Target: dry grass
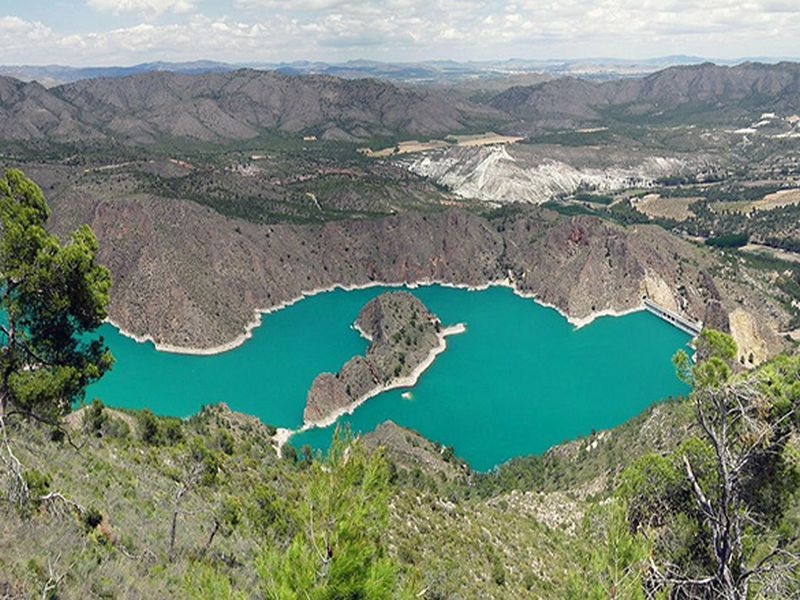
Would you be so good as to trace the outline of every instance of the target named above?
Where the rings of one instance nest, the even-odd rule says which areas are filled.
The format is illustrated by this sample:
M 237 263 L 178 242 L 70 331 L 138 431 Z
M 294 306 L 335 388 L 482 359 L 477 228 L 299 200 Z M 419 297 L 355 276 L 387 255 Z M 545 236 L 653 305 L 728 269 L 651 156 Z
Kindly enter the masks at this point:
M 766 254 L 773 258 L 790 262 L 800 262 L 800 254 L 772 247 L 759 244 L 750 243 L 740 248 L 741 251 L 756 253 Z
M 492 132 L 482 134 L 458 136 L 448 136 L 447 140 L 453 140 L 456 145 L 469 147 L 474 146 L 481 146 L 501 144 L 511 144 L 516 143 L 525 139 L 524 137 L 499 135 Z
M 750 201 L 728 202 L 717 202 L 710 205 L 710 208 L 716 212 L 736 212 L 742 214 L 747 214 L 753 211 L 767 211 L 779 208 L 800 204 L 800 189 L 797 188 L 793 189 L 781 190 L 764 196 L 761 200 Z
M 800 203 L 800 189 L 790 189 L 788 190 L 781 190 L 766 196 L 762 199 L 751 203 L 754 210 L 769 210 L 794 205 Z
M 417 153 L 455 146 L 462 146 L 469 147 L 517 143 L 525 138 L 521 137 L 500 135 L 492 132 L 482 134 L 472 135 L 451 135 L 442 140 L 431 140 L 427 142 L 412 140 L 401 142 L 395 146 L 375 151 L 369 148 L 360 148 L 359 152 L 371 158 L 383 158 L 412 153 Z
M 667 198 L 663 197 L 658 194 L 648 194 L 635 204 L 636 209 L 652 219 L 657 218 L 662 218 L 671 219 L 677 221 L 684 221 L 695 216 L 690 209 L 690 205 L 699 199 L 694 197 L 683 197 Z
M 448 147 L 450 144 L 442 140 L 432 140 L 428 142 L 422 142 L 415 140 L 401 142 L 395 146 L 375 151 L 368 148 L 359 149 L 363 154 L 371 158 L 383 158 L 405 154 L 416 153 L 443 148 Z

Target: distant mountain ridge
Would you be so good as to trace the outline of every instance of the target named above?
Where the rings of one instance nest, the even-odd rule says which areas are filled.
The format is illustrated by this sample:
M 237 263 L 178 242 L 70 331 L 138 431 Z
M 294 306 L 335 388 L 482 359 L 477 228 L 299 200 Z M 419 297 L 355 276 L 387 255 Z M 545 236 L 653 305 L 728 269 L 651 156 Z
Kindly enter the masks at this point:
M 197 61 L 176 63 L 159 61 L 128 66 L 75 67 L 56 65 L 47 65 L 43 66 L 29 65 L 0 66 L 0 75 L 15 78 L 24 81 L 37 81 L 45 85 L 53 86 L 85 79 L 104 78 L 118 78 L 137 74 L 160 71 L 166 71 L 190 74 L 201 74 L 236 70 L 235 66 L 225 63 L 210 61 Z
M 28 83 L 0 76 L 0 139 L 27 141 L 43 139 L 66 142 L 111 138 L 132 144 L 150 144 L 165 138 L 220 142 L 250 139 L 266 132 L 296 133 L 303 132 L 331 140 L 354 141 L 380 136 L 435 134 L 463 130 L 477 119 L 496 119 L 502 116 L 498 111 L 435 90 L 402 88 L 377 80 L 350 80 L 324 76 L 290 76 L 272 72 L 245 69 L 236 71 L 195 75 L 167 72 L 152 72 L 125 77 L 84 80 L 48 89 L 36 82 Z
M 601 80 L 644 75 L 673 66 L 699 64 L 707 62 L 730 66 L 750 61 L 768 64 L 797 59 L 785 58 L 753 57 L 730 60 L 711 59 L 697 56 L 672 55 L 645 59 L 626 59 L 603 57 L 576 59 L 517 59 L 473 61 L 435 60 L 412 62 L 387 62 L 361 59 L 335 63 L 321 61 L 301 60 L 289 62 L 262 62 L 232 63 L 204 60 L 184 62 L 167 62 L 159 61 L 127 66 L 102 66 L 74 67 L 62 65 L 0 65 L 0 75 L 27 81 L 37 81 L 48 87 L 93 78 L 118 78 L 138 74 L 161 71 L 189 74 L 221 73 L 248 68 L 273 71 L 295 75 L 329 75 L 346 78 L 376 78 L 394 82 L 447 84 L 520 74 L 541 74 L 550 77 L 560 77 L 569 75 Z
M 646 120 L 729 123 L 765 111 L 786 115 L 800 113 L 800 63 L 759 64 L 747 63 L 730 67 L 707 64 L 672 67 L 644 77 L 598 82 L 568 77 L 525 86 L 516 86 L 484 97 L 483 102 L 471 101 L 457 91 L 426 86 L 402 86 L 375 79 L 348 79 L 324 75 L 292 75 L 252 69 L 196 74 L 155 71 L 118 78 L 89 79 L 53 87 L 0 76 L 0 139 L 8 141 L 79 142 L 111 140 L 124 144 L 147 145 L 162 141 L 229 143 L 250 139 L 269 133 L 313 135 L 326 140 L 359 142 L 380 137 L 389 139 L 438 136 L 491 126 L 522 134 L 551 129 L 565 129 Z
M 678 110 L 687 107 L 696 112 L 715 113 L 720 116 L 735 116 L 751 110 L 800 112 L 800 63 L 783 62 L 774 65 L 746 63 L 730 67 L 707 64 L 671 67 L 639 79 L 628 79 L 599 83 L 573 78 L 564 78 L 531 86 L 515 86 L 499 94 L 491 100 L 490 105 L 518 118 L 543 124 L 566 127 L 586 122 L 597 121 L 611 112 L 613 117 L 623 120 L 635 120 L 642 117 L 656 117 L 667 119 Z

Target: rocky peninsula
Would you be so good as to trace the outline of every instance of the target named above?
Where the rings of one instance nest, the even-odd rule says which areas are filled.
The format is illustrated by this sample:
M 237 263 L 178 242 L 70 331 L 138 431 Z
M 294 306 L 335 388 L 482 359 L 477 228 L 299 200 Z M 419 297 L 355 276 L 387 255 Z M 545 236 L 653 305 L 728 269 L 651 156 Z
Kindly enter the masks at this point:
M 445 336 L 465 331 L 463 325 L 446 328 L 416 297 L 406 292 L 388 292 L 375 298 L 365 305 L 359 314 L 354 326 L 370 343 L 365 355 L 352 357 L 337 374 L 323 373 L 316 377 L 308 394 L 304 415 L 304 428 L 329 425 L 343 414 L 349 413 L 366 400 L 388 389 L 413 386 L 421 374 L 446 347 Z

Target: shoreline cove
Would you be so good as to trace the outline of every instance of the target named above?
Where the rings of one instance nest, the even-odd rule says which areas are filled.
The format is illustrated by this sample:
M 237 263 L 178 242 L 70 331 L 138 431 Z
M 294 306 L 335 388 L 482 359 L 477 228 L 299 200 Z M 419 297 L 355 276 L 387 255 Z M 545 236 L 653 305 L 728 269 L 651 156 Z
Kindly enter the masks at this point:
M 617 310 L 608 308 L 595 311 L 584 317 L 573 317 L 556 305 L 541 301 L 534 293 L 521 291 L 509 277 L 501 280 L 494 280 L 478 286 L 463 284 L 457 284 L 433 280 L 423 280 L 415 282 L 392 283 L 377 281 L 356 285 L 335 284 L 324 288 L 316 288 L 268 308 L 254 310 L 254 319 L 245 325 L 245 331 L 228 342 L 207 348 L 187 347 L 157 342 L 151 334 L 138 335 L 127 330 L 110 318 L 106 318 L 105 322 L 117 329 L 120 334 L 139 343 L 152 343 L 157 351 L 178 354 L 201 356 L 217 355 L 240 347 L 253 336 L 253 331 L 262 324 L 262 317 L 289 307 L 303 300 L 320 294 L 337 290 L 348 291 L 362 290 L 378 287 L 415 289 L 419 287 L 436 286 L 473 291 L 481 291 L 494 287 L 510 288 L 515 295 L 521 298 L 533 300 L 537 304 L 543 307 L 553 309 L 578 330 L 592 323 L 595 319 L 606 316 L 619 317 L 645 310 L 644 302 L 631 308 Z
M 656 400 L 685 392 L 675 378 L 669 357 L 688 342 L 688 335 L 641 310 L 624 318 L 601 318 L 588 328 L 589 319 L 565 319 L 560 311 L 546 309 L 540 301 L 530 302 L 507 285 L 483 285 L 479 292 L 465 286 L 411 285 L 409 290 L 440 323 L 440 331 L 428 328 L 426 342 L 396 379 L 391 368 L 382 369 L 377 377 L 360 376 L 355 395 L 314 398 L 315 410 L 304 410 L 310 386 L 320 373 L 334 373 L 355 356 L 365 355 L 365 337 L 358 332 L 356 313 L 382 293 L 397 292 L 398 287 L 340 290 L 319 294 L 261 321 L 263 326 L 239 351 L 204 357 L 160 352 L 151 344 L 140 344 L 111 327 L 101 330 L 119 362 L 113 372 L 88 391 L 88 398 L 99 397 L 115 408 L 139 410 L 147 406 L 157 414 L 188 418 L 202 407 L 225 401 L 233 412 L 254 416 L 270 426 L 263 439 L 271 454 L 281 446 L 283 455 L 307 445 L 324 453 L 337 424 L 348 423 L 354 436 L 365 434 L 387 419 L 458 450 L 458 454 L 479 472 L 517 456 L 537 454 L 562 441 L 625 421 Z M 438 334 L 459 323 L 465 324 L 467 336 L 446 340 L 446 348 L 431 361 L 429 354 L 443 346 Z M 620 377 L 616 367 L 622 361 L 643 374 L 642 381 Z M 598 397 L 614 396 L 614 402 L 598 410 Z M 569 305 L 583 311 L 591 308 L 581 297 Z M 565 411 L 547 399 L 558 396 L 571 410 Z M 360 323 L 365 331 L 373 333 L 373 316 Z

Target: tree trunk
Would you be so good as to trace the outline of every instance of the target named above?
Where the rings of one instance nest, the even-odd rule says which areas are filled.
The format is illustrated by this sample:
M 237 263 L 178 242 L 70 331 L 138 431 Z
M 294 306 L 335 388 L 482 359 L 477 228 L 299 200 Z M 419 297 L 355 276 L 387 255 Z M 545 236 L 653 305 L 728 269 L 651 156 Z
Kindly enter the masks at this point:
M 219 520 L 215 518 L 214 520 L 214 524 L 211 531 L 208 539 L 203 549 L 203 554 L 206 554 L 210 547 L 216 534 L 219 530 L 220 524 Z
M 177 522 L 178 514 L 178 507 L 176 502 L 173 510 L 170 533 L 169 546 L 168 557 L 170 562 L 173 562 L 174 558 L 174 547 L 175 543 Z
M 184 484 L 182 484 L 176 493 L 173 509 L 170 532 L 168 556 L 170 562 L 174 561 L 174 549 L 176 537 L 177 522 L 179 511 L 179 505 L 183 495 L 188 491 L 188 487 Z
M 2 373 L 0 373 L 0 417 L 5 417 L 7 410 L 10 397 L 9 379 L 14 370 L 14 364 L 15 360 L 14 355 L 16 351 L 16 330 L 14 320 L 10 319 L 7 327 L 3 327 L 3 331 L 6 335 L 7 339 L 6 347 L 2 349 L 3 363 Z M 7 302 L 3 302 L 3 307 L 7 309 Z

